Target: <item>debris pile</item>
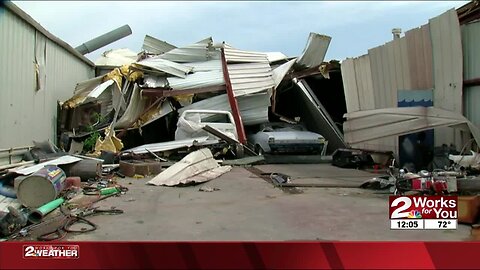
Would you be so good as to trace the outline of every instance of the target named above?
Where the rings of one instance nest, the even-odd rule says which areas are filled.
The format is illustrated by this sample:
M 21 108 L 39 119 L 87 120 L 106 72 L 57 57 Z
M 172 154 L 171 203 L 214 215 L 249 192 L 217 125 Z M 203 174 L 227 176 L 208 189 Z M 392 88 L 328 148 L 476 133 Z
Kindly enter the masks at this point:
M 129 190 L 117 183 L 113 173 L 103 169 L 103 160 L 79 155 L 71 155 L 63 151 L 56 149 L 54 145 L 47 141 L 43 144 L 43 149 L 37 145 L 26 154 L 25 161 L 9 166 L 11 168 L 3 170 L 0 179 L 1 183 L 0 236 L 18 240 L 35 240 L 48 241 L 62 239 L 70 232 L 83 233 L 95 230 L 97 226 L 85 218 L 90 215 L 103 213 L 114 214 L 120 214 L 124 212 L 119 209 L 99 209 L 93 204 L 107 198 L 123 194 Z M 76 231 L 70 227 L 77 223 L 87 224 L 89 228 Z M 33 156 L 37 159 L 27 160 Z

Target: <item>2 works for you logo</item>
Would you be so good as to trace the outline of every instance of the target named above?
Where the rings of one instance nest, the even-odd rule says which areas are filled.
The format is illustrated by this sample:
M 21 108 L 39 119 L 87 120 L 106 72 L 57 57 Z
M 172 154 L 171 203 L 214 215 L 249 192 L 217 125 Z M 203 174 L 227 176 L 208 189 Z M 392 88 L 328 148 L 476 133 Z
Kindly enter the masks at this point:
M 457 196 L 389 196 L 389 218 L 392 219 L 457 219 L 457 210 L 458 200 Z
M 75 259 L 79 258 L 79 245 L 38 245 L 32 244 L 34 245 L 23 245 L 23 258 L 29 259 L 32 258 L 39 258 L 60 259 Z

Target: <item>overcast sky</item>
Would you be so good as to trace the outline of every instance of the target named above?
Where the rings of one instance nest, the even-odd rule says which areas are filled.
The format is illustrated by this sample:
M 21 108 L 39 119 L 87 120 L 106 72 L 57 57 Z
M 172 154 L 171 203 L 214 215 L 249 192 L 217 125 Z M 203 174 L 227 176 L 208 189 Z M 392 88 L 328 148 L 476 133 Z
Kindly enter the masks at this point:
M 423 25 L 431 18 L 441 14 L 451 8 L 458 8 L 469 1 L 426 1 L 422 2 L 402 1 L 373 1 L 369 2 L 357 1 L 352 2 L 342 1 L 319 1 L 293 2 L 283 1 L 261 2 L 257 1 L 245 2 L 204 2 L 130 1 L 107 2 L 91 1 L 74 1 L 70 2 L 52 1 L 12 1 L 48 30 L 74 47 L 95 37 L 125 24 L 129 24 L 134 34 L 87 55 L 91 60 L 96 60 L 101 52 L 114 48 L 129 48 L 137 52 L 141 50 L 144 36 L 148 34 L 177 46 L 188 45 L 211 35 L 216 43 L 224 41 L 239 49 L 261 51 L 280 51 L 289 56 L 299 55 L 304 48 L 309 32 L 315 32 L 331 36 L 332 40 L 325 60 L 336 59 L 340 60 L 365 54 L 369 48 L 381 45 L 392 39 L 391 29 L 398 27 L 405 31 Z

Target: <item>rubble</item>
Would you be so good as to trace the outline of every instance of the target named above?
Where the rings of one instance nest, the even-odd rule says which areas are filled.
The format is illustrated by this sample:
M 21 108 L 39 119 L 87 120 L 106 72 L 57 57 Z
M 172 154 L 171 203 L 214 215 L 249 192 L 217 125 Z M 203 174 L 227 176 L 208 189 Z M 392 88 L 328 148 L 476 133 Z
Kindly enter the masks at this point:
M 156 176 L 151 180 L 146 183 L 157 186 L 162 185 L 168 186 L 183 185 L 191 183 L 202 183 L 218 177 L 223 174 L 231 170 L 231 166 L 220 166 L 214 159 L 211 151 L 207 148 L 204 148 L 191 153 L 181 160 L 168 168 Z

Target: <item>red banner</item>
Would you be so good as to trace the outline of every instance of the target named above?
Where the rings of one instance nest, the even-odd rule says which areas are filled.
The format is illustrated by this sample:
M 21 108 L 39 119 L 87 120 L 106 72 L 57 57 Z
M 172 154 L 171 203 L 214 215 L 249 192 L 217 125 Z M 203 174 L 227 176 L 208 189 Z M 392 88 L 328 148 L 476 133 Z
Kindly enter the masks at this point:
M 0 269 L 65 269 L 69 268 L 98 269 L 182 269 L 190 268 L 203 269 L 351 269 L 398 269 L 402 268 L 421 269 L 479 269 L 480 243 L 472 242 L 334 242 L 266 242 L 261 243 L 249 242 L 216 243 L 194 242 L 91 242 L 34 243 L 16 242 L 0 242 Z

